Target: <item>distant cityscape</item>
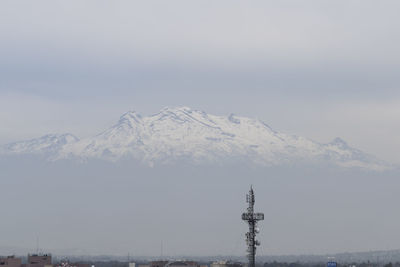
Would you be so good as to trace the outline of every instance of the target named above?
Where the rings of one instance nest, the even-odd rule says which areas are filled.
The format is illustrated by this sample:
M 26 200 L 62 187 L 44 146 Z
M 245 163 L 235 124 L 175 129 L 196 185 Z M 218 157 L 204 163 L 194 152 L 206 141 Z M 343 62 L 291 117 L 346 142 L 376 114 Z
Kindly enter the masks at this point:
M 108 256 L 83 256 L 79 257 L 75 256 L 68 257 L 58 256 L 53 256 L 50 254 L 29 254 L 26 256 L 0 256 L 0 266 L 3 267 L 248 267 L 248 264 L 243 262 L 243 257 L 230 257 L 230 260 L 214 260 L 219 257 L 194 257 L 198 260 L 176 260 L 166 259 L 148 260 L 136 258 L 131 260 L 118 257 Z M 329 258 L 334 258 L 337 262 L 337 267 L 400 267 L 400 251 L 378 251 L 380 252 L 350 253 L 336 254 L 335 258 L 324 255 L 304 256 L 261 256 L 256 263 L 256 267 L 326 267 Z M 368 260 L 368 258 L 373 258 L 375 256 L 375 260 Z
M 54 264 L 53 259 L 51 254 L 28 254 L 25 263 L 25 258 L 13 256 L 0 257 L 0 266 L 5 267 L 92 267 L 99 266 L 96 262 L 75 262 L 64 259 L 65 260 L 57 260 Z M 168 260 L 159 260 L 155 261 L 143 262 L 139 264 L 135 262 L 123 262 L 113 263 L 112 261 L 100 263 L 100 267 L 101 266 L 115 266 L 138 267 L 241 267 L 245 266 L 240 262 L 220 261 L 213 262 L 208 264 L 206 263 L 199 263 L 195 261 L 181 260 L 174 261 Z
M 26 262 L 23 262 L 23 259 L 19 257 L 11 256 L 4 257 L 0 257 L 0 266 L 9 267 L 51 267 L 55 266 L 56 267 L 67 267 L 71 266 L 78 267 L 91 267 L 91 265 L 89 264 L 75 263 L 71 265 L 67 262 L 65 261 L 61 261 L 53 265 L 52 259 L 52 255 L 50 254 L 28 254 Z

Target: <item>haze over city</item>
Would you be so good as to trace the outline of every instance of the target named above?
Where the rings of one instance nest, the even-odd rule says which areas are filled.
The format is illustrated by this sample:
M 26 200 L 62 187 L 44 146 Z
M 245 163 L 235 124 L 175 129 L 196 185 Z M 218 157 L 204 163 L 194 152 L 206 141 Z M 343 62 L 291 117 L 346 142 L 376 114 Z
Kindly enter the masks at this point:
M 259 255 L 322 254 L 345 252 L 400 249 L 400 216 L 398 212 L 400 129 L 400 65 L 399 2 L 395 1 L 204 1 L 91 1 L 1 1 L 0 9 L 0 255 L 33 252 L 39 237 L 41 250 L 59 254 L 159 256 L 161 242 L 164 256 L 204 256 L 227 255 L 242 256 L 247 252 L 243 236 L 248 227 L 240 218 L 246 207 L 246 194 L 252 184 L 256 193 L 256 209 L 266 214 L 261 223 Z

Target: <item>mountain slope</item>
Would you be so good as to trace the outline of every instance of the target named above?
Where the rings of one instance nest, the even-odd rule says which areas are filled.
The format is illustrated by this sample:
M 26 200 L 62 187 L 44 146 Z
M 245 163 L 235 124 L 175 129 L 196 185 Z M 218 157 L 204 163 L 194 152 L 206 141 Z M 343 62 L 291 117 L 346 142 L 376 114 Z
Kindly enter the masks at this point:
M 29 154 L 44 155 L 50 157 L 56 156 L 62 149 L 65 146 L 79 141 L 79 139 L 71 134 L 68 133 L 64 134 L 50 134 L 34 139 L 29 140 L 10 143 L 5 145 L 0 148 L 0 152 L 4 154 Z
M 117 123 L 105 131 L 93 137 L 79 140 L 71 135 L 53 136 L 47 136 L 37 139 L 10 144 L 3 147 L 3 151 L 10 151 L 14 153 L 35 153 L 50 154 L 52 159 L 64 159 L 68 158 L 89 159 L 94 158 L 115 161 L 122 159 L 135 159 L 147 164 L 187 161 L 199 164 L 204 163 L 222 163 L 226 161 L 247 161 L 258 164 L 265 165 L 299 164 L 306 163 L 324 163 L 347 167 L 354 167 L 378 170 L 388 168 L 387 164 L 371 156 L 349 146 L 342 140 L 338 138 L 327 144 L 321 144 L 302 137 L 276 132 L 260 120 L 232 115 L 228 116 L 217 116 L 185 107 L 165 108 L 158 113 L 151 116 L 143 117 L 135 112 L 128 112 L 122 115 Z

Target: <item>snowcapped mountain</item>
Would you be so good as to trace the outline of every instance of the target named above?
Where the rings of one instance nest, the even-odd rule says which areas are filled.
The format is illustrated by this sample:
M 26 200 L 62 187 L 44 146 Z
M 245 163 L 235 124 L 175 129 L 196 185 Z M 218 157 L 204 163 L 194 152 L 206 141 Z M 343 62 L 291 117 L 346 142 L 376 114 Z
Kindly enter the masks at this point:
M 350 147 L 340 137 L 327 144 L 321 144 L 306 138 L 277 132 L 260 120 L 232 115 L 226 116 L 217 116 L 185 107 L 165 108 L 156 114 L 144 117 L 135 112 L 128 112 L 122 115 L 116 124 L 96 136 L 80 140 L 71 134 L 57 135 L 47 135 L 40 138 L 5 145 L 2 149 L 3 153 L 26 154 L 42 154 L 53 160 L 75 158 L 87 160 L 94 158 L 115 161 L 122 159 L 134 159 L 150 165 L 157 163 L 163 164 L 181 161 L 186 161 L 198 164 L 243 160 L 258 164 L 270 166 L 289 164 L 316 163 L 332 164 L 344 167 L 354 167 L 378 170 L 387 169 L 388 165 L 372 156 Z
M 7 154 L 35 154 L 42 155 L 50 157 L 55 157 L 61 151 L 64 146 L 77 142 L 79 139 L 73 135 L 67 133 L 65 134 L 50 134 L 43 136 L 39 138 L 29 140 L 10 143 L 5 145 L 0 148 L 0 153 Z

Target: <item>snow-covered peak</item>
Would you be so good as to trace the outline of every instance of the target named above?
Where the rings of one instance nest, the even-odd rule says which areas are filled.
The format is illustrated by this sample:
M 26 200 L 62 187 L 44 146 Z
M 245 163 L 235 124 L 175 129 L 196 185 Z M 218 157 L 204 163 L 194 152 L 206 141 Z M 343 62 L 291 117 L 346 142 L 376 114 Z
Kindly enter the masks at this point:
M 47 153 L 53 154 L 59 152 L 64 146 L 78 142 L 80 140 L 75 136 L 68 133 L 62 134 L 48 134 L 38 138 L 24 141 L 20 141 L 8 144 L 2 147 L 3 152 L 8 153 L 33 154 L 49 154 Z
M 124 126 L 128 126 L 126 127 L 131 128 L 134 126 L 132 125 L 141 124 L 142 122 L 142 116 L 138 113 L 134 111 L 131 111 L 124 113 L 120 118 L 117 124 L 115 125 Z
M 342 149 L 348 149 L 349 147 L 346 141 L 345 141 L 339 137 L 336 137 L 336 138 L 328 144 L 335 146 L 336 146 Z
M 120 121 L 123 120 L 134 120 L 138 122 L 141 121 L 142 117 L 140 114 L 135 111 L 129 111 L 127 112 L 122 115 L 121 114 Z
M 173 116 L 177 117 L 184 116 L 191 114 L 194 112 L 198 112 L 188 107 L 183 106 L 181 107 L 166 107 L 162 109 L 157 113 L 152 116 L 153 117 Z
M 376 158 L 351 147 L 339 137 L 327 144 L 321 144 L 306 138 L 275 131 L 261 120 L 234 115 L 219 116 L 186 107 L 168 107 L 151 116 L 142 116 L 133 110 L 122 115 L 115 124 L 101 133 L 92 137 L 80 140 L 71 135 L 50 135 L 26 141 L 13 143 L 5 146 L 6 152 L 19 153 L 49 153 L 52 159 L 72 158 L 95 158 L 116 161 L 123 158 L 127 158 L 140 161 L 147 164 L 161 163 L 177 163 L 183 160 L 200 164 L 205 163 L 214 163 L 221 164 L 226 161 L 239 160 L 267 166 L 275 165 L 309 163 L 317 164 L 321 162 L 344 167 L 356 167 L 370 169 L 384 169 L 387 165 Z
M 153 121 L 158 120 L 168 120 L 180 123 L 194 122 L 200 119 L 201 120 L 206 119 L 207 121 L 207 115 L 206 113 L 202 111 L 194 110 L 188 107 L 166 107 L 150 117 Z
M 240 124 L 240 119 L 236 117 L 235 116 L 233 113 L 231 113 L 228 118 L 229 121 L 236 124 Z

